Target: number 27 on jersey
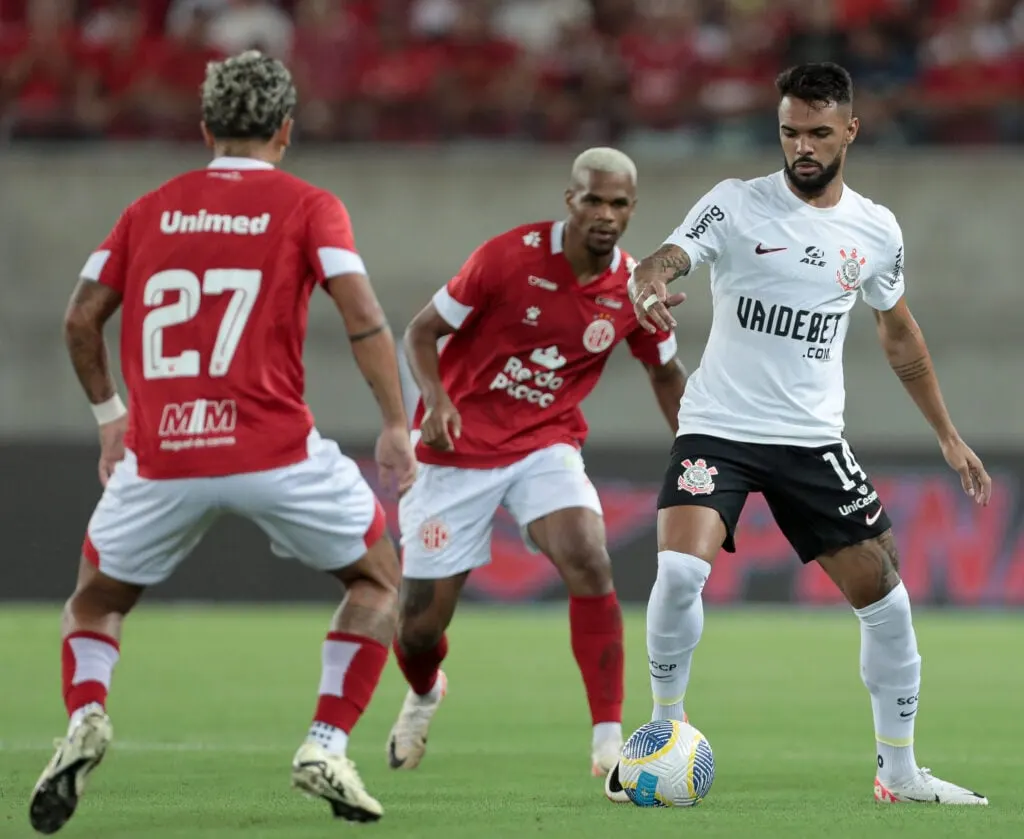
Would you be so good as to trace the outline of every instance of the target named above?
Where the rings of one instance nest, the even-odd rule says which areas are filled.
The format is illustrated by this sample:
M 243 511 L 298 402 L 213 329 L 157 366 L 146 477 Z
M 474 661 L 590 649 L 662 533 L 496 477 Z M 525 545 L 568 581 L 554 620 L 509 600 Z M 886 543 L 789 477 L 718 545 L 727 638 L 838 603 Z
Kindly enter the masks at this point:
M 227 375 L 259 293 L 262 277 L 262 271 L 239 269 L 212 269 L 204 272 L 202 279 L 189 270 L 173 269 L 159 272 L 146 281 L 143 294 L 145 306 L 154 308 L 145 317 L 142 328 L 143 374 L 146 379 L 155 379 L 199 376 L 202 364 L 200 352 L 195 349 L 185 350 L 176 356 L 165 356 L 163 352 L 163 330 L 189 321 L 198 316 L 203 297 L 233 292 L 221 321 L 209 362 L 208 373 L 210 377 L 223 377 Z M 164 304 L 164 297 L 169 292 L 179 292 L 178 301 Z

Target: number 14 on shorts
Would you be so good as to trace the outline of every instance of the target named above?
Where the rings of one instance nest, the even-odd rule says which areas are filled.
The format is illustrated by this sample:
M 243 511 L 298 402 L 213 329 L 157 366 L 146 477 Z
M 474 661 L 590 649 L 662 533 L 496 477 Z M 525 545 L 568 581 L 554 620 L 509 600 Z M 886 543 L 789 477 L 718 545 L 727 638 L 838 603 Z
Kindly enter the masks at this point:
M 867 479 L 866 473 L 857 462 L 847 441 L 843 440 L 841 444 L 841 451 L 845 465 L 845 469 L 840 465 L 839 460 L 834 452 L 830 451 L 825 452 L 822 457 L 832 468 L 841 482 L 843 491 L 851 491 L 860 483 Z

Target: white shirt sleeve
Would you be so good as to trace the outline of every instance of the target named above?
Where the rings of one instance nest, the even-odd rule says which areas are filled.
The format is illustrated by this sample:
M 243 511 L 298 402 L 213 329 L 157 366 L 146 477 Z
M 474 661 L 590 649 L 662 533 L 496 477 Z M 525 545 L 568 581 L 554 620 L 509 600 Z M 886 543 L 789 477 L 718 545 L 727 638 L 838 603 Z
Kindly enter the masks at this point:
M 722 254 L 739 210 L 743 192 L 743 180 L 729 179 L 719 183 L 701 198 L 692 208 L 681 225 L 674 230 L 664 243 L 677 246 L 687 253 L 691 263 L 691 270 L 702 264 L 715 262 Z
M 883 260 L 874 269 L 861 285 L 861 293 L 863 300 L 874 309 L 884 311 L 891 310 L 905 293 L 904 270 L 904 245 L 901 227 L 890 212 L 890 236 Z

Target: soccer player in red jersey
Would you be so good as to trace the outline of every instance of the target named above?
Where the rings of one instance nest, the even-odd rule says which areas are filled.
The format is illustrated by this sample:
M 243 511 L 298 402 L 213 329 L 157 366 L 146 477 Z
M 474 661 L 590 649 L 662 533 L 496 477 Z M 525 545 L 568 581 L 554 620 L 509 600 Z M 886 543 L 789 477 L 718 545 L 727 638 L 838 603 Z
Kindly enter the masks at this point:
M 501 505 L 515 518 L 528 545 L 549 557 L 568 586 L 571 641 L 592 712 L 592 773 L 603 776 L 617 760 L 622 741 L 623 660 L 621 612 L 614 589 L 598 494 L 586 475 L 580 451 L 588 429 L 579 405 L 596 384 L 613 348 L 623 339 L 648 372 L 658 402 L 672 430 L 685 382 L 673 332 L 650 334 L 638 326 L 626 291 L 633 260 L 617 247 L 636 205 L 636 166 L 626 155 L 614 149 L 596 148 L 584 152 L 574 163 L 566 196 L 568 219 L 523 225 L 487 241 L 476 250 L 458 273 L 413 320 L 406 333 L 407 358 L 422 395 L 413 423 L 419 471 L 414 485 L 401 499 L 399 511 L 404 567 L 396 655 L 410 688 L 386 747 L 392 768 L 415 768 L 424 755 L 429 724 L 447 688 L 440 666 L 448 650 L 445 632 L 469 572 L 489 562 L 492 519 Z M 439 355 L 437 341 L 451 335 Z
M 383 812 L 344 753 L 349 735 L 375 690 L 395 632 L 400 568 L 380 504 L 353 461 L 317 432 L 304 398 L 303 350 L 310 294 L 318 284 L 332 296 L 345 323 L 357 362 L 379 402 L 384 424 L 375 449 L 382 477 L 403 489 L 411 484 L 416 470 L 402 398 L 394 342 L 354 244 L 348 213 L 338 198 L 276 168 L 289 144 L 296 93 L 289 72 L 281 63 L 252 51 L 209 66 L 202 90 L 203 136 L 216 157 L 208 168 L 177 177 L 132 204 L 84 267 L 66 313 L 65 330 L 70 357 L 97 419 L 101 444 L 100 477 L 105 489 L 87 527 L 77 585 L 63 613 L 62 680 L 70 727 L 33 791 L 29 815 L 36 831 L 53 834 L 73 815 L 87 775 L 102 759 L 113 734 L 105 703 L 118 653 L 123 621 L 147 586 L 165 581 L 223 512 L 244 516 L 264 529 L 276 554 L 300 560 L 337 578 L 347 590 L 322 647 L 322 675 L 313 723 L 292 764 L 292 785 L 329 802 L 336 816 L 355 821 L 377 820 Z M 122 306 L 121 365 L 130 396 L 127 411 L 117 395 L 105 352 L 103 325 Z

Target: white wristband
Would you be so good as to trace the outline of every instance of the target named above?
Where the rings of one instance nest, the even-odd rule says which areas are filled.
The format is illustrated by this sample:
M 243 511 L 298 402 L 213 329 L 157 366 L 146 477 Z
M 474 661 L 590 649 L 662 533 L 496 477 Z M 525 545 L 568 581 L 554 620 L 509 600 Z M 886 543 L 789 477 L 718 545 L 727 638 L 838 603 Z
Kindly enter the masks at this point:
M 103 403 L 90 405 L 98 425 L 104 425 L 121 418 L 127 413 L 127 409 L 116 392 L 115 395 Z

